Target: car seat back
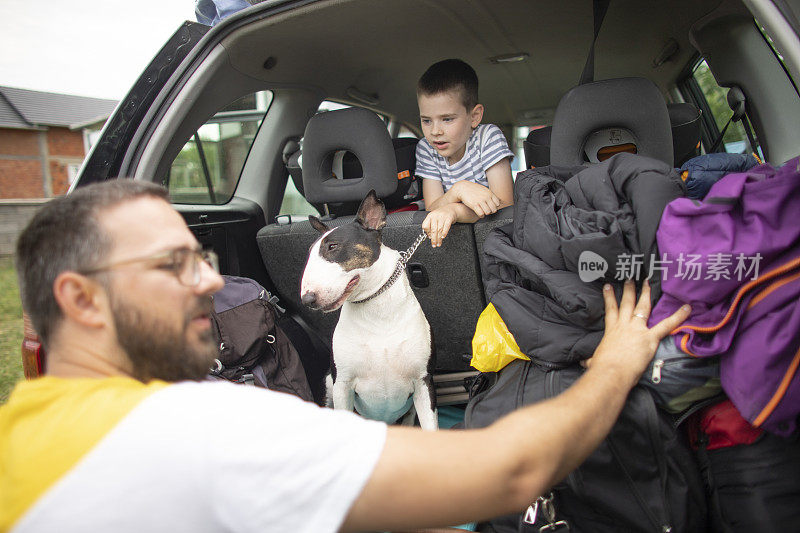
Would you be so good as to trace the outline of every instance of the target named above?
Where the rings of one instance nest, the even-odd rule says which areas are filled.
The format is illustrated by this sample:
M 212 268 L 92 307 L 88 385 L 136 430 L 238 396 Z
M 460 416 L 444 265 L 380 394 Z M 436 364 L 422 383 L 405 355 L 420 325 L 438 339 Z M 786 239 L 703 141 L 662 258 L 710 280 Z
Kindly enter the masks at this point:
M 551 138 L 550 163 L 559 166 L 574 166 L 601 161 L 621 151 L 636 153 L 661 160 L 673 167 L 674 162 L 671 126 L 666 104 L 657 87 L 651 82 L 643 78 L 622 78 L 598 81 L 577 86 L 569 90 L 561 99 L 555 113 Z
M 678 167 L 688 160 L 700 154 L 701 124 L 700 125 L 701 111 L 691 103 L 669 103 L 667 107 L 673 144 L 673 165 Z M 523 143 L 527 168 L 532 168 L 549 165 L 550 157 L 552 126 L 546 126 L 530 132 L 527 138 Z
M 666 105 L 669 116 L 673 142 L 674 167 L 679 167 L 688 160 L 700 154 L 701 132 L 701 111 L 691 103 L 671 103 Z M 547 126 L 531 131 L 523 143 L 527 169 L 550 165 L 551 126 Z

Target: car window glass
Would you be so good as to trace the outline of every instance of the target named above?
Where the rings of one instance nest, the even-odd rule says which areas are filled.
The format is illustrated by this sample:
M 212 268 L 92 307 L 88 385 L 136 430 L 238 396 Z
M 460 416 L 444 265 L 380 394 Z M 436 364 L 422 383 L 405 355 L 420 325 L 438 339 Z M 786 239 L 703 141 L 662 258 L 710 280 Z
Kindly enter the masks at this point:
M 411 129 L 404 125 L 400 125 L 398 135 L 397 133 L 397 138 L 418 138 L 418 137 Z
M 727 102 L 727 93 L 731 89 L 720 87 L 717 83 L 705 60 L 704 59 L 698 62 L 692 73 L 692 77 L 696 82 L 707 104 L 719 132 L 723 130 L 733 114 L 733 112 Z M 736 121 L 729 124 L 723 136 L 721 147 L 728 153 L 749 153 L 753 151 L 749 144 L 746 133 L 741 121 Z
M 172 202 L 180 204 L 206 204 L 219 205 L 228 202 L 233 195 L 242 169 L 259 127 L 272 99 L 271 91 L 262 91 L 244 96 L 229 104 L 198 129 L 183 147 L 171 166 L 165 181 Z

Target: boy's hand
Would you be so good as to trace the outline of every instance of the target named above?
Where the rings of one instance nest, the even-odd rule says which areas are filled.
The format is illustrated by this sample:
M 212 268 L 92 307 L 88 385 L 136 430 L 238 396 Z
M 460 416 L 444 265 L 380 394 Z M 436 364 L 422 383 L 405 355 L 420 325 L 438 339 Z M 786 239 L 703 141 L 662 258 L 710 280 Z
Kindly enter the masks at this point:
M 444 239 L 447 235 L 452 225 L 457 220 L 457 214 L 454 207 L 455 204 L 448 204 L 429 213 L 422 224 L 422 228 L 431 240 L 431 247 L 439 247 Z
M 631 386 L 639 379 L 651 360 L 661 339 L 667 335 L 689 317 L 690 307 L 686 305 L 651 328 L 646 327 L 650 312 L 650 288 L 648 283 L 644 282 L 638 303 L 635 300 L 635 288 L 632 281 L 627 281 L 624 286 L 623 293 L 619 306 L 617 306 L 614 291 L 610 285 L 605 285 L 603 291 L 606 312 L 605 317 L 605 330 L 603 338 L 590 359 L 584 361 L 584 366 L 588 367 L 593 365 L 619 369 L 621 375 L 630 377 L 633 381 Z
M 452 189 L 462 203 L 471 209 L 481 218 L 496 212 L 499 208 L 501 204 L 501 200 L 488 188 L 482 185 L 472 182 L 466 180 L 462 180 L 453 185 Z

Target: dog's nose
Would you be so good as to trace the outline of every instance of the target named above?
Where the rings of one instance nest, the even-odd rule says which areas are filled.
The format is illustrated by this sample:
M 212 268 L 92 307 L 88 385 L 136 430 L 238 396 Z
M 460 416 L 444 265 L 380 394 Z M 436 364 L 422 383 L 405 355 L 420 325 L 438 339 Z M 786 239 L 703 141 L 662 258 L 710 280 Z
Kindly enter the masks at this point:
M 312 306 L 316 301 L 317 300 L 316 293 L 312 291 L 311 291 L 304 293 L 301 297 L 301 303 L 307 306 Z

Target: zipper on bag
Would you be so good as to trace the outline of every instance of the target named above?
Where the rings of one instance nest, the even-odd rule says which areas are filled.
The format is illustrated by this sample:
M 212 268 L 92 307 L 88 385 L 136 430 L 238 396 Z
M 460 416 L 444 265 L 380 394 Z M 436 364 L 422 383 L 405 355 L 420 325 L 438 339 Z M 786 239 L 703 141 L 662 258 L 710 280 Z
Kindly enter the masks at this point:
M 661 372 L 664 365 L 664 360 L 660 359 L 654 362 L 653 368 L 651 376 L 651 382 L 658 385 L 661 381 Z

